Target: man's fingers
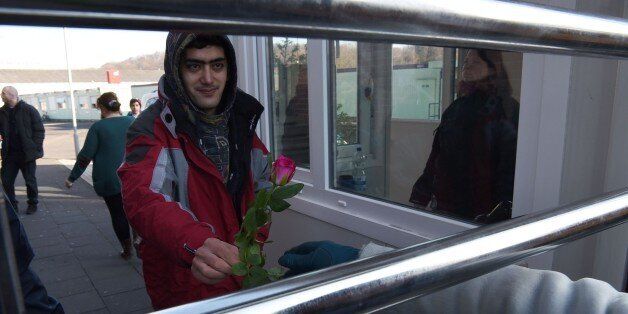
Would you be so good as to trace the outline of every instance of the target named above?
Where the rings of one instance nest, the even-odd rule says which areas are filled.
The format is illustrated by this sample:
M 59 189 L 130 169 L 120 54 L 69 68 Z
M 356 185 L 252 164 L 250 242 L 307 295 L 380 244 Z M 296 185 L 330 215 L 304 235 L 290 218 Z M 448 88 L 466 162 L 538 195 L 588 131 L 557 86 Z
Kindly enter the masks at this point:
M 193 264 L 191 268 L 191 272 L 196 279 L 205 284 L 213 284 L 217 283 L 225 277 L 220 277 L 222 274 L 216 271 L 201 263 L 196 265 Z
M 197 250 L 194 259 L 198 259 L 200 262 L 225 275 L 231 275 L 231 268 L 230 264 L 222 259 L 206 248 L 202 247 Z
M 192 262 L 192 266 L 191 269 L 195 277 L 200 281 L 207 284 L 213 284 L 225 278 L 228 275 L 211 267 L 207 264 L 201 259 L 197 257 L 195 257 Z
M 228 265 L 233 265 L 239 262 L 238 251 L 237 247 L 227 243 L 214 238 L 211 238 L 206 240 L 202 247 L 202 248 L 206 248 L 219 258 L 225 261 Z

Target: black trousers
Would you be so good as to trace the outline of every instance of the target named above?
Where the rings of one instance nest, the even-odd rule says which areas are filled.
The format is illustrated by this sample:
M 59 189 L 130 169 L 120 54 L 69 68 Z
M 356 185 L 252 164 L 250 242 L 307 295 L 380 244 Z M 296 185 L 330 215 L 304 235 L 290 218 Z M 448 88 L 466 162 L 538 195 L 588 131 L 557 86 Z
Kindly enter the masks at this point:
M 103 197 L 109 210 L 114 231 L 120 243 L 130 239 L 130 229 L 129 224 L 124 211 L 123 206 L 121 193 L 110 196 Z
M 3 186 L 5 190 L 7 199 L 17 208 L 17 202 L 15 194 L 15 182 L 18 172 L 21 171 L 26 185 L 28 201 L 28 204 L 37 205 L 38 203 L 38 191 L 36 175 L 36 160 L 26 162 L 22 159 L 9 157 L 2 160 L 0 174 Z

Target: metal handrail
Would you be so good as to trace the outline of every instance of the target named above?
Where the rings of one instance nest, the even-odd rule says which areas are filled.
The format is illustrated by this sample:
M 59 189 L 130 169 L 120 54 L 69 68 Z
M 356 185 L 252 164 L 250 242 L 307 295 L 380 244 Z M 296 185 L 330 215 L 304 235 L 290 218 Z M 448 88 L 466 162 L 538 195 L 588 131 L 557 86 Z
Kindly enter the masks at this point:
M 349 312 L 374 310 L 428 294 L 512 264 L 527 257 L 555 249 L 561 245 L 623 223 L 628 220 L 628 189 L 596 198 L 514 219 L 494 225 L 478 228 L 445 238 L 413 246 L 365 259 L 273 283 L 260 287 L 204 301 L 188 304 L 162 311 L 164 313 L 218 313 L 229 312 L 258 313 L 283 312 L 290 313 Z
M 583 14 L 527 4 L 485 0 L 403 0 L 389 1 L 367 0 L 209 0 L 187 1 L 157 0 L 134 1 L 120 0 L 93 0 L 87 1 L 65 0 L 8 0 L 0 2 L 0 20 L 7 24 L 42 25 L 150 29 L 191 29 L 236 34 L 261 35 L 289 35 L 316 38 L 331 38 L 460 47 L 472 47 L 529 52 L 628 57 L 628 22 L 622 19 Z

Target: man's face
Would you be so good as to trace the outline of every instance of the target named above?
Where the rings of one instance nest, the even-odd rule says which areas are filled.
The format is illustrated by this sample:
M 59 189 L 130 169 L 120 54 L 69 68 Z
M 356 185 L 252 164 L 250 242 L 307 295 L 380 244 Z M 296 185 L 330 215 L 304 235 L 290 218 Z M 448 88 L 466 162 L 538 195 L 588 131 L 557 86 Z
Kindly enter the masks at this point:
M 17 97 L 13 91 L 8 87 L 6 87 L 2 89 L 1 96 L 3 102 L 11 105 L 17 102 Z
M 135 115 L 139 113 L 141 108 L 140 104 L 137 102 L 133 102 L 130 107 L 131 107 L 131 113 Z
M 185 90 L 195 105 L 202 110 L 209 114 L 214 114 L 216 109 L 219 104 L 228 78 L 227 72 L 227 62 L 223 48 L 218 46 L 207 46 L 201 49 L 191 48 L 187 48 L 181 61 L 180 72 L 181 77 Z

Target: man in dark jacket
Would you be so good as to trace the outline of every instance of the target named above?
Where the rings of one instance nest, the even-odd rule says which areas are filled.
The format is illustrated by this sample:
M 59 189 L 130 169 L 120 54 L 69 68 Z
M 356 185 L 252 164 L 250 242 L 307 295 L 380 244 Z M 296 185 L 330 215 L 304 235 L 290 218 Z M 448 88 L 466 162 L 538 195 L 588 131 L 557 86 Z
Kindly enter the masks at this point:
M 0 134 L 2 142 L 2 152 L 1 177 L 8 201 L 12 203 L 13 207 L 17 210 L 17 203 L 14 186 L 18 171 L 21 171 L 26 184 L 28 200 L 27 214 L 32 214 L 37 211 L 38 197 L 38 192 L 36 176 L 36 159 L 43 157 L 43 144 L 45 131 L 41 117 L 34 107 L 19 99 L 17 90 L 11 86 L 5 86 L 2 91 L 1 97 L 4 104 L 0 109 Z
M 231 275 L 231 265 L 238 263 L 238 248 L 233 245 L 249 203 L 253 200 L 255 190 L 267 186 L 270 172 L 266 156 L 268 152 L 256 134 L 255 129 L 263 108 L 256 99 L 238 89 L 235 52 L 227 37 L 202 34 L 171 32 L 167 39 L 164 62 L 165 72 L 159 83 L 159 100 L 144 111 L 134 122 L 127 133 L 125 161 L 117 172 L 121 180 L 124 209 L 133 228 L 143 238 L 140 247 L 146 288 L 155 309 L 162 309 L 240 290 L 242 278 Z M 269 234 L 266 226 L 257 237 L 263 242 Z

